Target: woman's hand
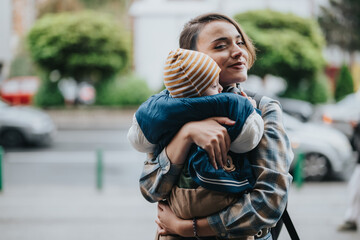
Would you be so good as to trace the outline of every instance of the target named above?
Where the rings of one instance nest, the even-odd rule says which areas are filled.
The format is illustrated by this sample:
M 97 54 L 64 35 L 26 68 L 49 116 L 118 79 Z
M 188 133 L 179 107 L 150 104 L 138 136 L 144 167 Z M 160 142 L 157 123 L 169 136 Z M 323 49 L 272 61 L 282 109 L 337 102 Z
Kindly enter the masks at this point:
M 158 202 L 158 217 L 155 221 L 158 226 L 157 230 L 159 235 L 176 234 L 183 237 L 194 237 L 193 224 L 193 220 L 184 220 L 176 216 L 167 204 L 163 202 Z M 200 236 L 215 236 L 215 233 L 209 224 L 207 218 L 201 218 L 197 220 L 197 234 Z
M 185 160 L 190 148 L 193 143 L 201 147 L 208 153 L 210 162 L 217 170 L 218 166 L 222 167 L 226 164 L 227 154 L 230 148 L 231 141 L 226 129 L 226 128 L 221 125 L 228 125 L 230 126 L 235 124 L 235 122 L 226 117 L 214 117 L 199 121 L 195 121 L 185 124 L 173 138 L 166 148 L 166 153 L 172 164 L 184 164 Z
M 180 223 L 185 220 L 183 220 L 177 217 L 166 203 L 159 202 L 158 205 L 158 218 L 154 221 L 156 222 L 158 226 L 157 230 L 159 235 L 163 235 L 174 234 L 180 235 L 180 232 L 183 237 L 185 237 L 183 232 L 182 234 L 182 230 L 179 229 L 181 224 Z
M 211 163 L 217 170 L 219 165 L 221 168 L 226 164 L 227 154 L 230 148 L 231 141 L 226 129 L 226 128 L 221 125 L 228 125 L 230 126 L 235 124 L 235 121 L 231 120 L 226 117 L 214 117 L 199 121 L 186 123 L 183 128 L 188 132 L 192 142 L 204 149 L 208 154 Z

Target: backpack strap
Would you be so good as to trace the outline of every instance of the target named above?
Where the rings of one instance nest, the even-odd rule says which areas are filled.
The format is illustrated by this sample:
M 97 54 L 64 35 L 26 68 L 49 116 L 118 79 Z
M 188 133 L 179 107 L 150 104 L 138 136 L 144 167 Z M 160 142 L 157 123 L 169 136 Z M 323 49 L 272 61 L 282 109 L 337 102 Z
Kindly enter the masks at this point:
M 287 210 L 287 207 L 286 207 L 282 215 L 280 220 L 278 222 L 275 227 L 271 229 L 271 231 L 273 239 L 274 240 L 278 239 L 278 237 L 282 228 L 283 224 L 285 224 L 285 228 L 286 227 L 291 239 L 294 240 L 300 240 L 300 239 L 295 228 Z
M 287 210 L 287 208 L 286 207 L 282 216 L 282 219 L 292 240 L 300 240 L 300 239 L 295 228 Z

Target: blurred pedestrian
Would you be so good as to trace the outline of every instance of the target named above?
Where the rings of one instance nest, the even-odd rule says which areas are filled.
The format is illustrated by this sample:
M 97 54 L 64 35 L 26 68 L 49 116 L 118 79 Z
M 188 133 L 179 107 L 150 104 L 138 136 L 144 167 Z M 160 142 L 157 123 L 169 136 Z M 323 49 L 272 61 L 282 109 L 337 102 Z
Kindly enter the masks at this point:
M 350 196 L 350 202 L 345 214 L 345 221 L 338 228 L 339 231 L 357 231 L 357 227 L 360 216 L 360 121 L 355 128 L 354 133 L 353 143 L 356 151 L 357 151 L 357 164 L 349 182 Z

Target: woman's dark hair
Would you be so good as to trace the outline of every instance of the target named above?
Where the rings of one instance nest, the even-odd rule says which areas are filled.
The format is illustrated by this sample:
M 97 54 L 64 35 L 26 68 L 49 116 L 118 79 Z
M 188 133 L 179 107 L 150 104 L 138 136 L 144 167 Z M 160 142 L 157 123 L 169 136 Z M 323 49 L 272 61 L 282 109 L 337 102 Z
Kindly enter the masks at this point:
M 218 13 L 209 13 L 207 14 L 201 15 L 193 19 L 186 23 L 180 35 L 179 42 L 179 47 L 185 49 L 193 50 L 197 50 L 197 39 L 199 34 L 205 25 L 213 21 L 226 21 L 232 24 L 237 30 L 245 43 L 246 49 L 249 55 L 248 64 L 249 69 L 253 64 L 256 58 L 255 48 L 248 36 L 245 33 L 237 22 L 229 17 Z

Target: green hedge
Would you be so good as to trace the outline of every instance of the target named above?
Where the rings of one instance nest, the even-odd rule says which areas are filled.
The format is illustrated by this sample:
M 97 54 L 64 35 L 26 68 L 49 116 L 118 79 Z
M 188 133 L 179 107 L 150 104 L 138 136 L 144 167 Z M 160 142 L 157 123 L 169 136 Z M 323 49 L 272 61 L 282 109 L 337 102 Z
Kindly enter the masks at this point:
M 314 104 L 321 103 L 326 103 L 330 98 L 331 100 L 332 96 L 328 78 L 325 74 L 326 73 L 319 72 L 316 76 L 316 77 L 311 83 L 308 89 L 308 95 L 307 93 L 308 98 L 307 99 L 305 99 Z
M 57 82 L 53 82 L 49 80 L 45 75 L 44 77 L 43 75 L 41 84 L 34 98 L 34 103 L 36 106 L 43 107 L 64 106 L 64 98 L 61 93 L 58 87 Z
M 142 79 L 138 77 L 133 74 L 129 74 L 112 80 L 107 82 L 100 87 L 97 91 L 96 103 L 97 105 L 120 106 L 135 106 L 139 105 L 148 99 L 154 92 L 149 89 L 146 82 Z
M 94 83 L 101 81 L 126 69 L 129 63 L 129 51 L 130 47 L 129 40 L 129 34 L 121 28 L 114 18 L 109 15 L 102 13 L 90 11 L 83 11 L 85 12 L 69 13 L 49 14 L 38 20 L 28 34 L 28 42 L 31 55 L 35 62 L 46 71 L 59 70 L 64 78 L 68 76 L 74 77 L 77 81 L 90 80 Z
M 313 96 L 308 96 L 308 91 L 307 87 L 311 86 L 319 73 L 323 71 L 325 63 L 322 53 L 322 49 L 326 43 L 317 23 L 310 19 L 305 19 L 293 14 L 288 14 L 267 10 L 260 10 L 247 12 L 235 15 L 234 18 L 244 29 L 247 34 L 253 41 L 257 49 L 257 59 L 249 74 L 253 74 L 262 77 L 262 78 L 268 74 L 284 78 L 287 82 L 287 88 L 283 96 L 290 97 L 296 95 L 303 99 L 309 100 L 310 98 L 315 99 Z M 295 93 L 301 90 L 306 93 Z
M 349 69 L 346 65 L 342 65 L 338 76 L 336 79 L 336 85 L 334 97 L 336 101 L 339 101 L 345 97 L 345 96 L 354 92 L 354 85 L 352 76 Z

